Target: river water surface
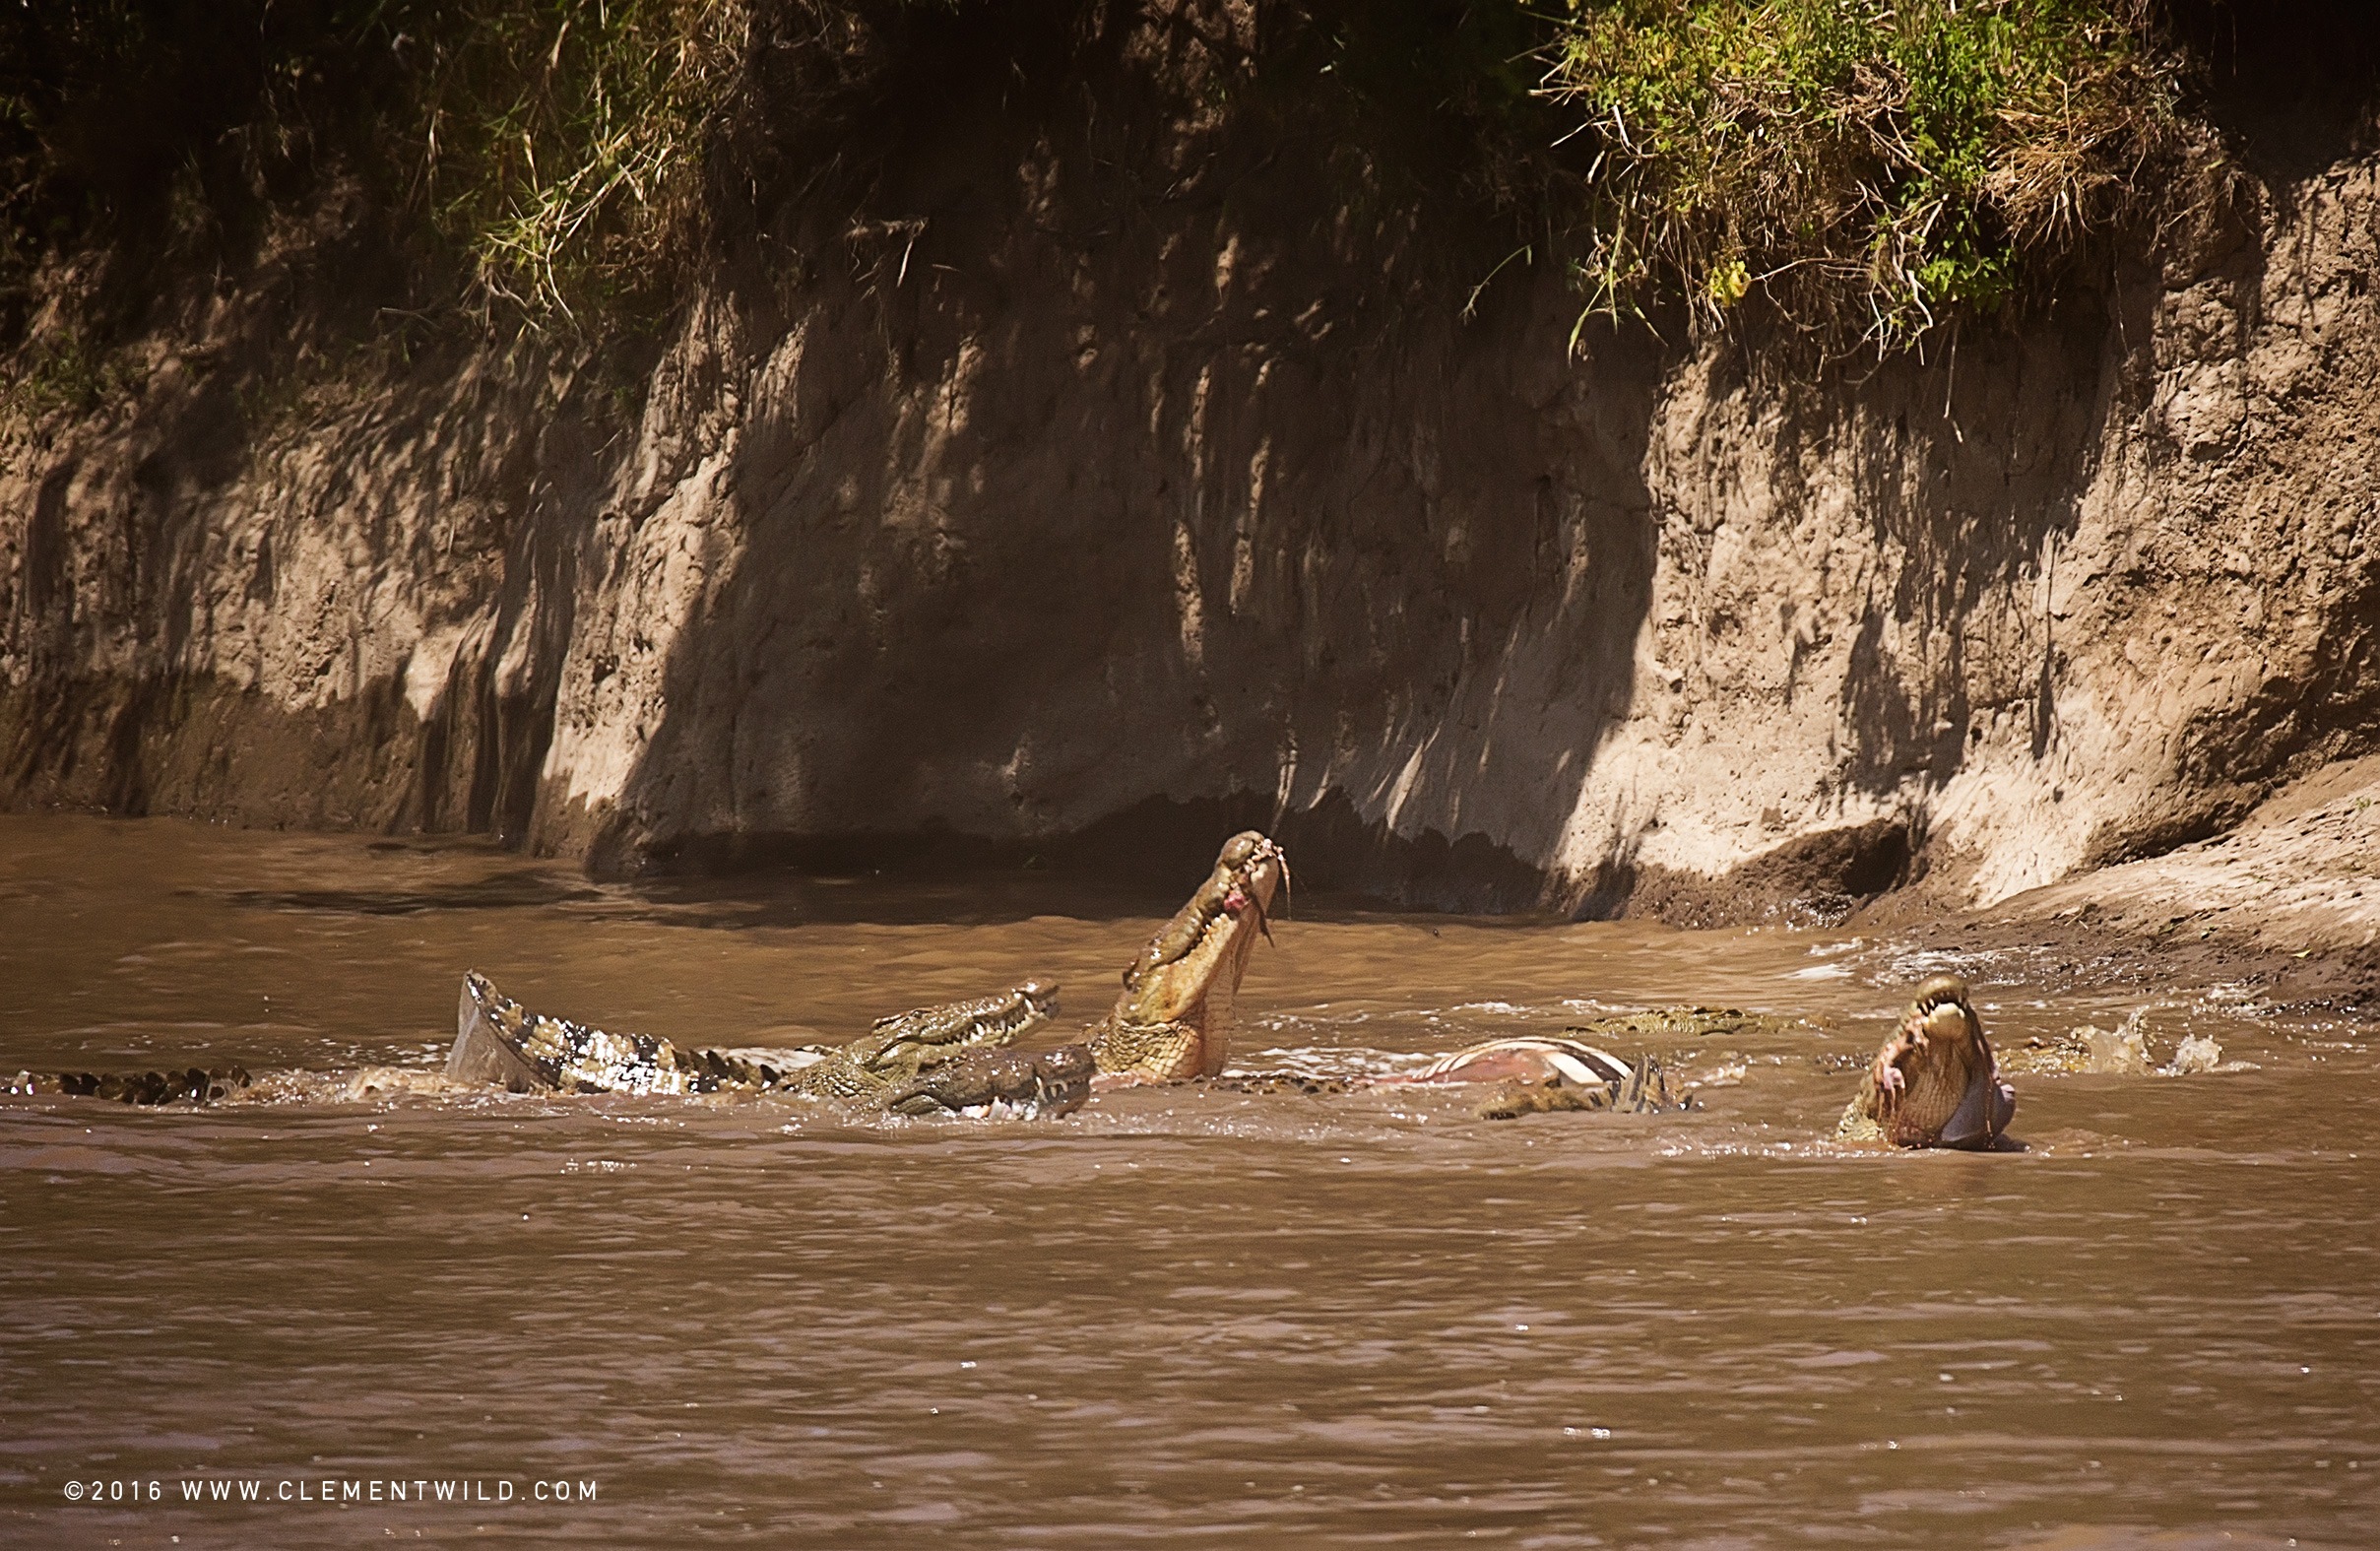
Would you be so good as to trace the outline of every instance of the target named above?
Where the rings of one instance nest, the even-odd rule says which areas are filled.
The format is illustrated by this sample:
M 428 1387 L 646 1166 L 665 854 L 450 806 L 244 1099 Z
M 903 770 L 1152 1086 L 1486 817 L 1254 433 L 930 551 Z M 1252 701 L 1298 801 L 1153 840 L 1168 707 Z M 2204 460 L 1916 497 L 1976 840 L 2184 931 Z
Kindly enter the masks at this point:
M 1301 898 L 1247 974 L 1234 1061 L 1247 1069 L 1354 1070 L 1627 1007 L 1699 1001 L 1806 1016 L 1808 1027 L 1656 1049 L 1698 1093 L 1686 1114 L 1474 1120 L 1466 1092 L 1129 1091 L 1059 1122 L 865 1124 L 792 1101 L 346 1094 L 357 1068 L 442 1064 L 467 966 L 541 1010 L 715 1045 L 852 1037 L 875 1014 L 1052 975 L 1067 988 L 1049 1044 L 1105 1009 L 1120 970 L 1196 875 L 1101 885 L 1040 873 L 598 889 L 569 870 L 483 848 L 247 833 L 174 821 L 0 817 L 0 1066 L 37 1070 L 227 1064 L 299 1071 L 214 1108 L 136 1111 L 95 1099 L 0 1099 L 0 1543 L 193 1546 L 413 1540 L 993 1546 L 1238 1545 L 2335 1545 L 2380 1544 L 2380 1071 L 2365 1028 L 2266 1015 L 2219 986 L 2092 997 L 2029 983 L 2023 961 L 1959 961 L 2002 1049 L 2144 1007 L 2153 1042 L 2200 1031 L 2254 1068 L 2198 1075 L 2020 1077 L 2019 1152 L 1982 1156 L 1844 1152 L 1827 1140 L 1863 1061 L 1935 956 L 1838 935 L 1413 916 Z

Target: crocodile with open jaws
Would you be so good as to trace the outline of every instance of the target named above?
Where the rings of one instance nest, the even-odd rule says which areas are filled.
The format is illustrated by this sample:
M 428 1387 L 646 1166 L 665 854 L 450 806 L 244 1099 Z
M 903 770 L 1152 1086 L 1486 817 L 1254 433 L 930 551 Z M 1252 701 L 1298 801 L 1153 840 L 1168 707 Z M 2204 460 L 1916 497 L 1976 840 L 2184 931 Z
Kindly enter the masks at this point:
M 1962 979 L 1945 973 L 1921 982 L 1900 1023 L 1880 1049 L 1838 1126 L 1837 1138 L 1848 1141 L 1886 1141 L 1898 1146 L 1986 1150 L 1998 1146 L 2015 1112 L 2015 1094 L 2005 1081 Z

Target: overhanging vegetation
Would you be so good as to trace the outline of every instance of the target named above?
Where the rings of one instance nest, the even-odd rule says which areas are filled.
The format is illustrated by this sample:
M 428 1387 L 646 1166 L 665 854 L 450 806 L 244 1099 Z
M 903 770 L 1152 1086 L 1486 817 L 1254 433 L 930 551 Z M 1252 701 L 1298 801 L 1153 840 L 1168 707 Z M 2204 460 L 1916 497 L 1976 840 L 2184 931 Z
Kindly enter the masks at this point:
M 1994 310 L 2013 293 L 2032 261 L 2055 257 L 2141 203 L 2141 176 L 2175 134 L 2174 60 L 2159 53 L 2147 10 L 2135 0 L 1572 0 L 1546 49 L 1545 94 L 1574 113 L 1591 145 L 1579 279 L 1593 305 L 1615 311 L 1673 291 L 1706 313 L 1721 313 L 1758 293 L 1814 328 L 1855 324 L 1880 344 L 1906 344 L 1964 308 Z
M 2175 88 L 2179 64 L 2143 0 L 1277 0 L 1257 7 L 1258 68 L 1268 38 L 1330 39 L 1346 69 L 1332 91 L 1410 94 L 1396 110 L 1446 118 L 1484 173 L 1464 187 L 1570 268 L 1587 310 L 1631 314 L 1681 298 L 1707 320 L 1753 304 L 1831 337 L 1903 346 L 1964 313 L 1997 309 L 2087 237 L 2126 220 L 2143 201 L 2144 174 L 2188 127 Z M 450 278 L 442 305 L 598 334 L 672 305 L 698 252 L 708 202 L 738 182 L 755 74 L 793 60 L 898 81 L 903 21 L 967 12 L 981 26 L 1006 24 L 989 0 L 233 0 L 218 5 L 102 1 L 0 16 L 0 288 L 18 298 L 0 344 L 23 338 L 25 277 L 76 243 L 163 242 L 193 208 L 221 226 L 235 207 L 284 198 L 334 172 L 359 181 L 424 239 Z M 1073 4 L 1078 34 L 1118 8 Z M 1045 32 L 1068 4 L 1027 8 Z

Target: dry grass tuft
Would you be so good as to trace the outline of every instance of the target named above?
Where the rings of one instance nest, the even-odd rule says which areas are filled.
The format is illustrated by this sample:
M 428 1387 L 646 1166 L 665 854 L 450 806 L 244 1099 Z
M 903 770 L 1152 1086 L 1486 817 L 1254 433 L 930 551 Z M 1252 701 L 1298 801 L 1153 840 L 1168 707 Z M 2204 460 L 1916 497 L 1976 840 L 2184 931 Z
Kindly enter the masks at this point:
M 436 224 L 469 253 L 483 301 L 510 303 L 535 323 L 575 323 L 579 309 L 637 303 L 666 284 L 699 204 L 706 145 L 742 69 L 751 18 L 740 0 L 507 0 L 463 8 L 458 24 L 427 34 L 420 120 L 404 127 Z

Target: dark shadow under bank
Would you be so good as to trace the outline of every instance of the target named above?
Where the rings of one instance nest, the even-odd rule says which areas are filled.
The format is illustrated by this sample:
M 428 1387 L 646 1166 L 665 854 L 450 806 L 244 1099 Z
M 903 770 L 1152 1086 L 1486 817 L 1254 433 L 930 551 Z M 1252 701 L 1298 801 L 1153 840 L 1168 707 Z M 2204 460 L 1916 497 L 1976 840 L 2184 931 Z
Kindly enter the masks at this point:
M 1382 820 L 1364 821 L 1345 796 L 1335 790 L 1312 808 L 1286 811 L 1254 792 L 1218 800 L 1152 799 L 1071 834 L 1027 840 L 992 838 L 945 829 L 813 836 L 724 833 L 693 837 L 641 853 L 599 847 L 589 864 L 596 877 L 636 883 L 639 895 L 687 904 L 740 899 L 756 908 L 781 897 L 785 873 L 808 880 L 881 879 L 946 893 L 959 918 L 1045 912 L 1080 915 L 1167 913 L 1211 866 L 1222 839 L 1243 829 L 1260 829 L 1280 841 L 1292 861 L 1292 897 L 1334 911 L 1365 906 L 1478 915 L 1553 914 L 1573 919 L 1652 918 L 1683 927 L 1834 924 L 1861 904 L 1922 878 L 1925 868 L 1907 822 L 1880 820 L 1794 838 L 1716 877 L 1652 867 L 1618 864 L 1579 881 L 1540 868 L 1481 835 L 1395 834 Z
M 1170 912 L 1212 865 L 1222 841 L 1240 830 L 1260 829 L 1280 841 L 1291 858 L 1293 895 L 1363 900 L 1398 908 L 1487 914 L 1539 911 L 1548 905 L 1548 874 L 1482 836 L 1394 836 L 1382 821 L 1363 821 L 1345 796 L 1334 791 L 1314 808 L 1282 813 L 1270 798 L 1252 793 L 1202 800 L 1149 799 L 1074 833 L 1029 839 L 996 838 L 932 827 L 912 831 L 821 835 L 715 833 L 670 842 L 642 852 L 600 843 L 587 861 L 594 877 L 699 890 L 708 882 L 781 872 L 825 878 L 878 874 L 916 884 L 1002 873 L 1042 873 L 1125 902 L 1123 909 Z

